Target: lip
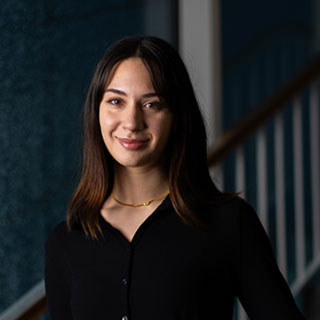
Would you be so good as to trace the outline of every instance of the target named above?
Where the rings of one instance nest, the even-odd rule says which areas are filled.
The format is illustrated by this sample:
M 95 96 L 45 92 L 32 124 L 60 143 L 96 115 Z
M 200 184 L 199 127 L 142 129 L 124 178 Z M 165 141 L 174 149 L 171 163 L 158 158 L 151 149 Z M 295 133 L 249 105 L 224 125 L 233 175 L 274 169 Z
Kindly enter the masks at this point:
M 121 138 L 117 137 L 117 138 L 119 142 L 125 149 L 132 150 L 137 150 L 143 148 L 148 143 L 149 139 L 137 139 Z

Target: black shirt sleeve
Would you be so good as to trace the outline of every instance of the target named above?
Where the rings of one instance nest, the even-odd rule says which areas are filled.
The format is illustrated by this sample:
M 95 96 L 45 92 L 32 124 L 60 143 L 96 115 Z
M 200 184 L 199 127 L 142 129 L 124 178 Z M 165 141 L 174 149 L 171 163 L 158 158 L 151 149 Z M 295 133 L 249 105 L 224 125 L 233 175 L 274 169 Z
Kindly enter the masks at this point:
M 47 241 L 46 246 L 45 276 L 46 292 L 49 312 L 51 320 L 69 320 L 73 319 L 71 314 L 70 305 L 70 278 L 67 274 L 65 251 L 63 250 L 64 246 L 63 242 L 67 233 L 65 223 L 61 223 L 56 227 Z
M 240 239 L 238 246 L 237 269 L 237 294 L 243 306 L 251 320 L 303 320 L 304 318 L 296 306 L 292 295 L 285 280 L 279 270 L 272 251 L 270 243 L 265 231 L 256 214 L 250 206 L 243 201 L 239 216 L 239 231 L 238 239 Z

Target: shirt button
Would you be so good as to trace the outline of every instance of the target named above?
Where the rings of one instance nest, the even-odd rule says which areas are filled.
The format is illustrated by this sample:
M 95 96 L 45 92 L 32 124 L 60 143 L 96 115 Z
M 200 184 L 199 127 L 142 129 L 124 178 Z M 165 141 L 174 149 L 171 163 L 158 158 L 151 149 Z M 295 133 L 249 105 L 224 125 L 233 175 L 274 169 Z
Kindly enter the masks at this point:
M 123 320 L 128 320 L 128 317 L 127 316 L 123 316 L 122 319 Z
M 128 282 L 126 278 L 123 278 L 121 281 L 123 285 L 127 285 Z M 126 320 L 128 319 L 123 319 Z

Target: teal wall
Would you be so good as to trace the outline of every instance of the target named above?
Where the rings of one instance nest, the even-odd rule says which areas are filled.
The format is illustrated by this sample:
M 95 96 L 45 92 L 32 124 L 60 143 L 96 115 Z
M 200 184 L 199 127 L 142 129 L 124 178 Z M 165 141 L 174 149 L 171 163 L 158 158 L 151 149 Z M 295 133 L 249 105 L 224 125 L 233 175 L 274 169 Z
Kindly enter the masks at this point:
M 316 0 L 275 0 L 263 1 L 249 0 L 245 1 L 223 0 L 221 4 L 221 33 L 222 44 L 223 101 L 226 115 L 223 119 L 223 129 L 229 128 L 241 117 L 253 108 L 258 103 L 271 94 L 285 81 L 298 71 L 311 56 L 314 51 L 315 23 L 315 17 L 314 13 Z
M 115 40 L 131 34 L 142 34 L 147 32 L 145 25 L 146 5 L 149 13 L 160 8 L 166 15 L 169 9 L 174 12 L 172 1 L 96 0 L 85 1 L 73 0 L 64 1 L 52 0 L 1 0 L 0 7 L 0 313 L 30 288 L 43 278 L 44 252 L 44 244 L 49 232 L 57 222 L 64 219 L 65 209 L 76 182 L 81 151 L 81 111 L 89 81 L 98 60 L 109 44 Z M 168 26 L 173 27 L 168 16 L 162 20 L 166 28 L 163 33 L 160 24 L 152 29 L 152 34 L 163 36 L 174 43 L 176 35 Z

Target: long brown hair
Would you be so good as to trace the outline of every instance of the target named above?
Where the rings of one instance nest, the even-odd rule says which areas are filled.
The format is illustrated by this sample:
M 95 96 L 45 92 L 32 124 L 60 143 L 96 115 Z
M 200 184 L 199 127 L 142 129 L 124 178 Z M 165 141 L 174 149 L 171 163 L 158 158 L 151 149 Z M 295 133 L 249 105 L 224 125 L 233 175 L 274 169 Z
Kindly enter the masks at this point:
M 211 180 L 207 165 L 207 141 L 205 129 L 201 114 L 188 73 L 182 60 L 174 48 L 163 40 L 153 37 L 140 37 L 136 36 L 123 39 L 114 44 L 105 54 L 98 64 L 90 85 L 84 107 L 84 140 L 82 174 L 78 185 L 70 202 L 67 213 L 67 223 L 70 230 L 75 222 L 80 223 L 86 234 L 97 239 L 97 231 L 101 231 L 99 224 L 99 212 L 104 202 L 110 194 L 113 187 L 113 160 L 104 144 L 100 130 L 99 117 L 99 107 L 106 84 L 110 81 L 115 66 L 122 61 L 131 57 L 137 57 L 141 58 L 148 70 L 155 90 L 164 101 L 173 115 L 172 131 L 167 146 L 167 162 L 169 178 L 170 197 L 175 211 L 186 223 L 195 224 L 205 224 L 205 213 L 210 205 L 225 198 L 224 194 L 219 191 Z

